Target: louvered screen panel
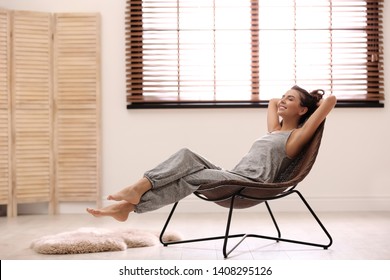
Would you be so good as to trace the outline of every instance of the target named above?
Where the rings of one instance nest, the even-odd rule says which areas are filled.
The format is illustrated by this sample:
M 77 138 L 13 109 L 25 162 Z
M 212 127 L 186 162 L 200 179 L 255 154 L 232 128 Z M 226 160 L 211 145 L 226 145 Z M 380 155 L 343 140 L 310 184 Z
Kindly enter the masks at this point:
M 100 17 L 96 14 L 55 14 L 56 26 L 54 56 L 56 115 L 56 157 L 57 161 L 56 172 L 56 197 L 58 201 L 99 201 L 100 181 L 100 71 Z
M 23 12 L 19 11 L 13 13 L 13 52 L 12 67 L 13 81 L 12 85 L 13 127 L 13 158 L 14 204 L 36 202 L 52 202 L 53 173 L 52 142 L 52 44 L 51 15 L 46 13 L 30 12 Z
M 0 9 L 0 205 L 8 205 L 7 215 L 12 216 L 11 177 L 11 139 L 10 100 L 10 81 L 9 83 L 10 75 L 10 12 Z

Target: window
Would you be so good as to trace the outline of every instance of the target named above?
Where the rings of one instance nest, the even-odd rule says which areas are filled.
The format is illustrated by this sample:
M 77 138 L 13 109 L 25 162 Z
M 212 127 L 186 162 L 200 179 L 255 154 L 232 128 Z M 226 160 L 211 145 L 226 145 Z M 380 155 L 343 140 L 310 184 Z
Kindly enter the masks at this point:
M 265 105 L 270 98 L 281 96 L 292 85 L 297 84 L 309 90 L 320 88 L 337 96 L 341 105 L 381 106 L 384 98 L 382 32 L 382 20 L 383 0 L 250 0 L 128 0 L 126 16 L 127 98 L 128 108 L 162 107 L 255 106 Z

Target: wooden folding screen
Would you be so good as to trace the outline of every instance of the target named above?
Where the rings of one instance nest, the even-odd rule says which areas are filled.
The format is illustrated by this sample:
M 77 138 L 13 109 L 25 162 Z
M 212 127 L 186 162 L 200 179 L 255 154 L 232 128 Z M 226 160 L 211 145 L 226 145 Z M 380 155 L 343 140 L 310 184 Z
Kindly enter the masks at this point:
M 8 209 L 8 215 L 17 215 L 17 204 L 24 203 L 49 202 L 49 213 L 55 213 L 58 201 L 99 201 L 100 179 L 100 19 L 97 14 L 55 14 L 19 11 L 2 11 L 0 36 L 8 39 L 9 43 L 0 43 L 0 60 L 7 62 L 1 65 L 0 85 L 1 89 L 0 98 L 0 140 L 0 170 L 1 174 L 0 185 L 0 204 L 13 205 L 12 209 Z M 5 25 L 12 31 L 7 31 Z
M 10 53 L 10 17 L 8 11 L 0 10 L 0 205 L 7 205 L 7 211 L 8 215 L 12 215 L 12 204 L 11 165 L 11 112 L 10 108 L 11 104 L 10 93 L 10 61 L 9 57 Z
M 17 203 L 50 202 L 50 212 L 54 212 L 53 205 L 53 152 L 52 145 L 53 141 L 52 82 L 52 32 L 51 15 L 47 13 L 27 12 L 20 12 L 14 11 L 12 18 L 12 73 L 12 85 L 11 89 L 12 95 L 12 122 L 13 136 L 12 140 L 13 160 L 13 212 L 17 213 Z
M 100 121 L 100 64 L 99 60 L 100 46 L 100 35 L 99 17 L 95 14 L 55 14 L 55 47 L 54 51 L 55 63 L 54 67 L 55 79 L 56 121 L 56 182 L 56 200 L 61 201 L 99 201 L 99 187 Z

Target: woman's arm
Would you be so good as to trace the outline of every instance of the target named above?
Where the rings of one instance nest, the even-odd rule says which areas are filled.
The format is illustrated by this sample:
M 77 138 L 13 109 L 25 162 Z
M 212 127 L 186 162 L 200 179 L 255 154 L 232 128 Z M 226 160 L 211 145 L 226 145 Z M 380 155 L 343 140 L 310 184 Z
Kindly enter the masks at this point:
M 305 136 L 310 140 L 310 139 L 320 125 L 335 106 L 337 101 L 336 97 L 333 95 L 331 95 L 326 98 L 325 99 L 320 101 L 319 106 L 316 111 L 312 114 L 302 127 L 302 129 L 301 133 L 306 134 Z
M 287 144 L 286 149 L 287 155 L 291 157 L 295 157 L 301 150 L 310 140 L 319 126 L 325 119 L 327 116 L 335 106 L 337 101 L 336 97 L 333 95 L 331 95 L 326 98 L 320 102 L 319 106 L 316 111 L 312 114 L 302 127 L 295 130 L 290 137 Z
M 274 98 L 276 99 L 273 99 L 269 100 L 267 115 L 267 122 L 268 132 L 273 132 L 273 131 L 281 129 L 281 127 L 279 117 L 277 113 L 278 109 L 277 107 L 280 99 Z

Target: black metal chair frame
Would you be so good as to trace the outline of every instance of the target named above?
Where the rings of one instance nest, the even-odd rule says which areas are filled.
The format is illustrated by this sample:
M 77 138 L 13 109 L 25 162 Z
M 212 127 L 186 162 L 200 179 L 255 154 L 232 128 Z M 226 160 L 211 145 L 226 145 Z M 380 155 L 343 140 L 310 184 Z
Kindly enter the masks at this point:
M 160 242 L 165 246 L 177 244 L 196 242 L 216 240 L 219 239 L 224 239 L 223 248 L 223 255 L 225 259 L 248 237 L 260 238 L 264 239 L 287 242 L 318 247 L 322 247 L 323 249 L 327 249 L 332 245 L 333 241 L 331 236 L 323 224 L 300 192 L 294 186 L 290 190 L 286 191 L 279 195 L 272 197 L 255 198 L 240 194 L 241 190 L 232 196 L 229 210 L 225 233 L 225 235 L 202 238 L 184 240 L 168 242 L 163 241 L 163 236 L 169 224 L 179 202 L 176 202 L 173 206 L 160 235 Z M 314 243 L 298 240 L 288 239 L 282 238 L 280 229 L 269 204 L 268 201 L 277 199 L 296 193 L 323 231 L 328 238 L 329 243 Z M 269 213 L 277 232 L 277 236 L 268 236 L 256 234 L 249 234 L 245 233 L 232 235 L 229 235 L 235 200 L 238 197 L 253 200 L 263 200 Z M 241 238 L 242 239 L 228 251 L 227 247 L 229 238 Z M 215 202 L 217 201 L 208 199 L 197 193 L 195 195 L 204 200 Z

